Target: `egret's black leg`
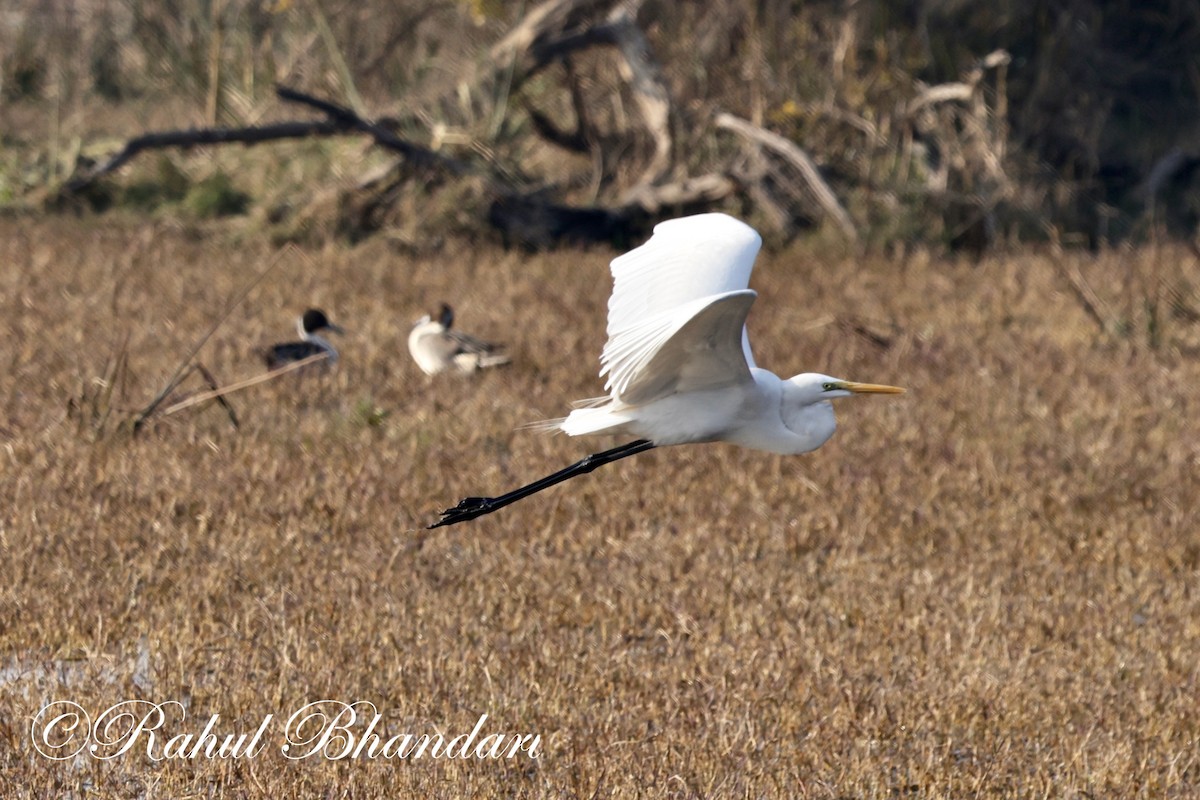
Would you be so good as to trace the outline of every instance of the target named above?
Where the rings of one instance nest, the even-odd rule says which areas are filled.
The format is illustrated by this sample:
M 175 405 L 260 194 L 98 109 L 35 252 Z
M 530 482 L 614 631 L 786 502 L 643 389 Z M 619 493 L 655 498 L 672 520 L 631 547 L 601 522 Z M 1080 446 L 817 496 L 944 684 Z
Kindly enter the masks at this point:
M 462 500 L 454 507 L 441 512 L 441 520 L 426 527 L 430 529 L 442 526 L 455 524 L 488 514 L 517 501 L 576 476 L 588 473 L 603 465 L 655 448 L 650 440 L 638 440 L 603 452 L 589 455 L 574 464 L 534 482 L 497 497 L 469 497 Z

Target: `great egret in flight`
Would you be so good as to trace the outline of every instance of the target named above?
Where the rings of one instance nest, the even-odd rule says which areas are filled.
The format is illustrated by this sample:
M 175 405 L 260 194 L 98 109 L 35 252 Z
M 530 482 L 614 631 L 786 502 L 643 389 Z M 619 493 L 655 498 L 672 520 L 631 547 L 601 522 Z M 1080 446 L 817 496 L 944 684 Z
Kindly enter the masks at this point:
M 269 370 L 274 370 L 295 362 L 317 355 L 324 354 L 328 359 L 326 363 L 337 361 L 338 353 L 331 343 L 320 335 L 321 330 L 342 334 L 344 330 L 331 322 L 322 310 L 310 307 L 297 321 L 297 330 L 302 340 L 276 344 L 262 351 L 262 356 Z
M 499 345 L 482 341 L 467 334 L 452 329 L 455 314 L 448 304 L 442 303 L 437 319 L 427 315 L 417 321 L 411 331 L 408 340 L 408 348 L 415 362 L 428 375 L 434 375 L 450 369 L 471 374 L 479 369 L 506 364 L 512 359 L 506 354 L 499 352 Z
M 468 497 L 444 512 L 430 528 L 459 523 L 494 511 L 572 477 L 661 445 L 725 441 L 753 449 L 788 455 L 813 451 L 829 439 L 836 427 L 831 399 L 858 394 L 900 394 L 900 387 L 854 382 L 808 372 L 784 380 L 754 364 L 744 323 L 758 293 L 746 288 L 762 238 L 747 224 L 718 212 L 661 222 L 648 242 L 611 262 L 614 286 L 608 305 L 607 341 L 600 358 L 608 396 L 579 406 L 565 418 L 544 425 L 571 435 L 622 434 L 638 437 L 635 441 L 595 454 L 535 482 L 497 497 Z

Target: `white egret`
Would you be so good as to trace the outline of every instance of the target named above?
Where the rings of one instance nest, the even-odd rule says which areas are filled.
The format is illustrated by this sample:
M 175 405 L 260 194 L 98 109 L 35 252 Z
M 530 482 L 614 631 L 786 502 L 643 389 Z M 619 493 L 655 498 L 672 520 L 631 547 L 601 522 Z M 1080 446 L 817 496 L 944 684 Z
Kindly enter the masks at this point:
M 275 370 L 288 364 L 323 354 L 327 357 L 327 364 L 337 360 L 338 353 L 331 343 L 320 335 L 319 331 L 328 331 L 341 334 L 344 330 L 331 322 L 322 310 L 310 307 L 297 321 L 297 329 L 302 341 L 279 343 L 265 349 L 262 354 L 268 369 Z
M 453 309 L 444 302 L 436 319 L 427 314 L 417 321 L 411 331 L 408 340 L 409 351 L 417 365 L 428 375 L 433 375 L 449 370 L 472 374 L 479 369 L 510 363 L 510 356 L 500 352 L 500 345 L 482 341 L 467 334 L 452 329 L 454 318 Z
M 744 324 L 757 293 L 746 288 L 762 238 L 747 224 L 718 212 L 661 222 L 647 243 L 611 261 L 614 286 L 608 306 L 607 340 L 600 358 L 608 396 L 584 403 L 565 418 L 542 425 L 571 435 L 620 434 L 638 437 L 635 441 L 585 458 L 562 470 L 499 497 L 469 497 L 444 512 L 430 528 L 459 523 L 491 512 L 554 485 L 607 464 L 659 446 L 721 441 L 788 456 L 817 449 L 832 436 L 836 425 L 831 399 L 858 394 L 900 394 L 900 387 L 853 382 L 810 372 L 784 380 L 754 364 Z

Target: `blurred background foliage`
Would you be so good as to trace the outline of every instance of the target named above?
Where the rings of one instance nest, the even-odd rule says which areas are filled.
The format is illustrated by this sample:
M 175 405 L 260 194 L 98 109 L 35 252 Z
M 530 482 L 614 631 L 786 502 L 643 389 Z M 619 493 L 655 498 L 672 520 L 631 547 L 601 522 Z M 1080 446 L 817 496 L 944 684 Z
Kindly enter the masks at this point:
M 1189 0 L 1055 0 L 1033 3 L 1010 0 L 758 0 L 645 0 L 635 11 L 673 96 L 676 175 L 698 175 L 728 156 L 735 141 L 707 123 L 715 112 L 727 111 L 792 140 L 808 152 L 871 246 L 925 244 L 971 248 L 1042 239 L 1093 246 L 1165 233 L 1195 240 L 1200 213 L 1200 6 Z M 574 205 L 603 204 L 645 166 L 647 146 L 617 62 L 602 49 L 585 50 L 508 93 L 503 74 L 480 80 L 493 65 L 490 49 L 537 4 L 474 0 L 179 0 L 0 0 L 0 204 L 33 207 L 84 162 L 114 151 L 123 140 L 145 131 L 211 125 L 240 126 L 309 115 L 275 100 L 277 82 L 336 100 L 428 147 L 472 156 Z M 198 159 L 194 152 L 144 159 L 121 176 L 125 189 L 104 188 L 97 207 L 172 208 L 199 214 L 259 213 L 264 223 L 312 231 L 323 207 L 346 207 L 346 190 L 379 178 L 393 161 L 361 140 L 339 144 L 268 146 Z M 410 174 L 388 185 L 396 204 L 393 220 L 375 213 L 372 230 L 404 231 L 403 217 L 425 207 L 421 231 L 451 233 L 487 224 L 461 190 L 443 187 L 439 213 L 427 209 L 438 188 L 428 175 Z M 563 152 L 539 134 L 536 116 L 564 121 L 581 100 L 607 135 L 602 155 Z M 224 196 L 198 202 L 191 184 L 201 183 Z M 799 190 L 791 213 L 816 223 Z M 342 219 L 315 235 L 347 233 Z

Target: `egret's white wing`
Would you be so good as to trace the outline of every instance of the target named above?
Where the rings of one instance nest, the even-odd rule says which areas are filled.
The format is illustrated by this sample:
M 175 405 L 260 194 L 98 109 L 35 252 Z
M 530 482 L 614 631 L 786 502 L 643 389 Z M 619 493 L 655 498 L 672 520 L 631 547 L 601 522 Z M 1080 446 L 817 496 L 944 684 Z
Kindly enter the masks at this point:
M 658 314 L 700 298 L 748 288 L 754 261 L 761 245 L 761 238 L 753 228 L 725 214 L 710 213 L 666 221 L 655 226 L 653 235 L 645 244 L 611 261 L 614 289 L 609 301 L 607 334 L 611 337 Z
M 645 244 L 613 260 L 610 264 L 615 284 L 608 305 L 607 341 L 601 361 L 610 365 L 620 361 L 614 354 L 634 347 L 632 341 L 648 335 L 644 327 L 660 330 L 671 325 L 663 317 L 674 319 L 677 308 L 703 298 L 747 289 L 755 259 L 761 245 L 761 238 L 753 228 L 725 214 L 709 213 L 662 222 L 655 227 L 653 235 Z M 741 334 L 743 354 L 749 367 L 755 366 L 744 328 Z
M 670 394 L 723 388 L 752 380 L 743 346 L 745 321 L 757 292 L 744 289 L 697 299 L 631 328 L 610 340 L 601 357 L 602 375 L 609 374 L 606 387 L 613 399 L 627 405 L 639 405 Z

